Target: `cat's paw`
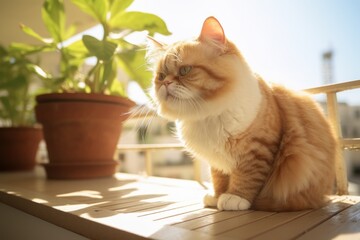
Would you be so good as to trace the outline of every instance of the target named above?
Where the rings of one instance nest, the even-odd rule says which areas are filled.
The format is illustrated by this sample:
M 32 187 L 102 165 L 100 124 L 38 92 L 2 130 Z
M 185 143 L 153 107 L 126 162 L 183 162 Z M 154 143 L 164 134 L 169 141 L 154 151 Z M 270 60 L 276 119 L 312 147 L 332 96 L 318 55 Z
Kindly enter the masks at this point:
M 217 208 L 220 210 L 245 210 L 249 209 L 251 205 L 249 201 L 236 195 L 225 193 L 223 194 L 221 194 L 218 200 L 217 204 Z
M 216 207 L 218 203 L 218 198 L 217 198 L 214 196 L 210 194 L 206 194 L 203 199 L 203 202 L 206 207 Z

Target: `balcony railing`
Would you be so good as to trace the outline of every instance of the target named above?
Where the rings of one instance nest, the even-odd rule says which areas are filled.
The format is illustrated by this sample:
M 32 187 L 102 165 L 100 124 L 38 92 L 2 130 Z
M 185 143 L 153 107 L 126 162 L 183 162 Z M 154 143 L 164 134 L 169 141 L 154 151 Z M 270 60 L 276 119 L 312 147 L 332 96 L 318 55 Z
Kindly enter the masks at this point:
M 339 116 L 338 106 L 337 93 L 353 89 L 360 88 L 360 80 L 351 81 L 342 83 L 332 84 L 314 88 L 306 89 L 304 90 L 312 94 L 319 94 L 321 93 L 326 94 L 327 104 L 327 111 L 329 120 L 333 126 L 337 135 L 342 150 L 360 150 L 360 138 L 342 138 L 341 124 Z M 344 155 L 341 151 L 341 153 L 336 159 L 336 174 L 337 192 L 339 195 L 348 194 L 348 183 L 346 171 L 346 165 L 344 159 Z
M 360 80 L 327 85 L 303 90 L 312 94 L 325 94 L 326 98 L 327 112 L 329 120 L 334 127 L 340 144 L 341 150 L 339 156 L 336 157 L 336 178 L 337 194 L 341 195 L 348 194 L 348 183 L 346 171 L 346 167 L 343 154 L 343 150 L 360 150 L 360 138 L 342 138 L 341 125 L 339 116 L 338 107 L 337 93 L 340 92 L 353 89 L 360 88 Z M 121 152 L 130 151 L 139 151 L 145 154 L 146 175 L 150 176 L 153 175 L 153 164 L 151 154 L 152 151 L 171 149 L 175 149 L 182 150 L 184 145 L 178 144 L 119 144 L 117 149 Z M 194 161 L 194 179 L 201 183 L 202 183 L 201 168 L 199 161 Z M 149 117 L 149 115 L 142 115 L 141 114 L 134 117 Z

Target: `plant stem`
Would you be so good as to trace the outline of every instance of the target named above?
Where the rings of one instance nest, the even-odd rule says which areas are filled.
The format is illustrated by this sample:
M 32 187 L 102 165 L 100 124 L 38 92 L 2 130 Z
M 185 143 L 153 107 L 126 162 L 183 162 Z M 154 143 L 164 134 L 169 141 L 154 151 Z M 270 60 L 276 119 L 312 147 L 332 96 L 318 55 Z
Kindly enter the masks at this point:
M 27 121 L 26 120 L 27 109 L 28 103 L 28 99 L 27 97 L 29 89 L 29 83 L 27 83 L 25 87 L 23 92 L 23 96 L 22 98 L 23 100 L 21 108 L 22 108 L 20 112 L 19 120 L 18 124 L 21 125 L 25 125 Z
M 109 33 L 109 27 L 108 27 L 107 23 L 101 23 L 103 30 L 103 36 L 102 40 L 105 41 L 107 40 Z
M 93 91 L 96 93 L 100 93 L 100 71 L 101 63 L 99 59 L 98 58 L 96 65 L 95 64 L 94 75 L 94 84 L 93 88 L 94 87 Z

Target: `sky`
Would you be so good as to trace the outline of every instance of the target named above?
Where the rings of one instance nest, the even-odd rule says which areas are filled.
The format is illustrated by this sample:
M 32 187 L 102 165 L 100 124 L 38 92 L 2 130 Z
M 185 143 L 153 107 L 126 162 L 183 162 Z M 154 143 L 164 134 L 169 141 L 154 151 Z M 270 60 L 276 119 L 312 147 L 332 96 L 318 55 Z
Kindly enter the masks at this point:
M 149 12 L 157 15 L 164 19 L 172 35 L 166 36 L 156 35 L 157 39 L 166 43 L 171 43 L 175 41 L 197 37 L 200 32 L 204 20 L 209 16 L 215 16 L 221 23 L 228 39 L 235 43 L 253 70 L 262 76 L 265 80 L 279 83 L 293 89 L 302 89 L 323 85 L 322 62 L 322 53 L 333 50 L 333 82 L 341 82 L 360 79 L 360 0 L 224 0 L 135 0 L 129 10 Z M 360 104 L 360 90 L 343 92 L 339 95 L 339 99 L 356 105 Z

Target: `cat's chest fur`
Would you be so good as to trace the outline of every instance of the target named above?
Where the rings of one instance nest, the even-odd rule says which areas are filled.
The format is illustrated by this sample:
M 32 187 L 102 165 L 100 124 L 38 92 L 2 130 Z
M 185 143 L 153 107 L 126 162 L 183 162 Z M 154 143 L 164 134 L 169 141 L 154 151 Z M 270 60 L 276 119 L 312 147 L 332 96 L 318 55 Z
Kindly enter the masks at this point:
M 206 118 L 202 120 L 194 121 L 177 121 L 177 125 L 179 137 L 184 143 L 187 149 L 197 158 L 203 160 L 208 161 L 211 166 L 226 173 L 230 173 L 236 165 L 236 160 L 227 146 L 228 139 L 241 133 L 254 121 L 254 117 L 244 117 L 243 109 L 237 109 L 226 111 L 219 115 Z

